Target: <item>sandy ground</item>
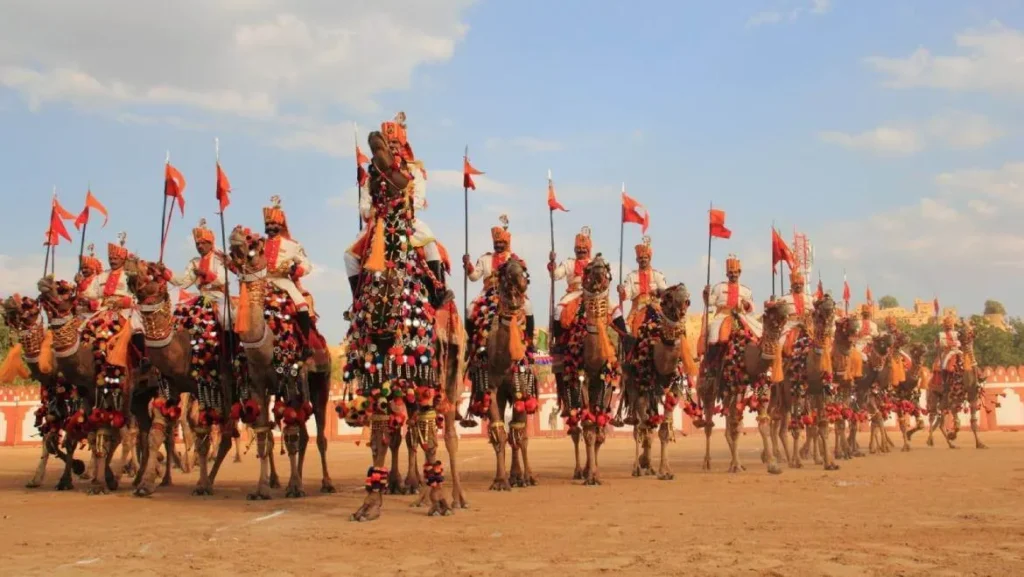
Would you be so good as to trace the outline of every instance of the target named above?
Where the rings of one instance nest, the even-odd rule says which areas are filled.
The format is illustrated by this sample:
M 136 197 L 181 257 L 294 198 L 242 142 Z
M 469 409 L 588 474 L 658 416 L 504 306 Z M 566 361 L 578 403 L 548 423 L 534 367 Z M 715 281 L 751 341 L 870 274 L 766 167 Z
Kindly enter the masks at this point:
M 882 575 L 1024 575 L 1024 434 L 988 433 L 989 450 L 919 448 L 844 462 L 840 471 L 827 473 L 814 466 L 769 477 L 759 465 L 756 434 L 741 439 L 747 473 L 725 474 L 727 459 L 720 431 L 716 431 L 713 473 L 700 472 L 703 439 L 682 438 L 672 446 L 676 479 L 631 478 L 632 441 L 613 439 L 603 453 L 604 487 L 583 487 L 571 481 L 571 444 L 566 438 L 533 440 L 529 449 L 540 486 L 507 493 L 487 492 L 493 473 L 493 452 L 483 440 L 463 440 L 463 475 L 472 508 L 449 518 L 427 518 L 422 509 L 409 508 L 412 497 L 388 497 L 381 521 L 357 524 L 347 519 L 363 499 L 362 474 L 368 462 L 368 448 L 337 442 L 328 449 L 338 495 L 320 495 L 318 461 L 307 463 L 306 499 L 246 502 L 258 468 L 251 452 L 241 464 L 226 463 L 214 497 L 189 496 L 195 477 L 175 471 L 176 483 L 147 499 L 133 498 L 125 489 L 108 496 L 86 496 L 82 491 L 55 493 L 57 467 L 52 463 L 44 488 L 29 490 L 23 487 L 39 453 L 34 449 L 0 449 L 0 575 L 364 575 L 478 575 L 541 574 L 841 576 Z

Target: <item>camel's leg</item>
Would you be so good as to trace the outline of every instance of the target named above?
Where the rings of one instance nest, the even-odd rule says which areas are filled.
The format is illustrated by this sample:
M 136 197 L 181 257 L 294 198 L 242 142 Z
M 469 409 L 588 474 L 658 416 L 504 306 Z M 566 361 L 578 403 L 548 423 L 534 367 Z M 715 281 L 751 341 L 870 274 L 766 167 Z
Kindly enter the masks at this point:
M 208 461 L 212 440 L 209 428 L 196 426 L 191 429 L 195 434 L 195 443 L 194 450 L 198 462 L 199 476 L 196 486 L 192 491 L 192 495 L 198 496 L 205 495 L 212 495 L 212 483 L 208 469 Z
M 635 455 L 632 476 L 639 477 L 642 475 L 642 468 L 640 462 L 640 458 L 643 441 L 644 432 L 641 428 L 640 424 L 633 425 L 633 436 L 635 444 Z
M 120 475 L 115 475 L 111 465 L 115 453 L 121 441 L 121 429 L 113 429 L 108 440 L 108 445 L 103 462 L 103 468 L 105 484 L 110 491 L 116 491 L 119 486 L 119 481 Z
M 273 448 L 272 432 L 265 416 L 267 411 L 263 410 L 253 428 L 256 435 L 257 457 L 260 463 L 260 472 L 256 490 L 247 495 L 247 500 L 267 500 L 271 499 L 270 491 L 271 487 L 271 455 Z
M 909 427 L 909 416 L 904 413 L 901 410 L 897 415 L 897 421 L 903 444 L 901 451 L 904 452 L 908 452 L 911 450 L 908 431 Z
M 172 485 L 172 471 L 173 467 L 170 463 L 178 462 L 180 466 L 180 458 L 176 455 L 175 436 L 174 432 L 178 429 L 178 421 L 170 421 L 168 424 L 168 430 L 172 432 L 164 437 L 164 448 L 169 460 L 169 464 L 164 471 L 160 486 L 166 487 Z M 185 468 L 182 465 L 181 469 L 184 473 Z
M 400 452 L 402 445 L 403 437 L 403 433 L 400 427 L 391 427 L 390 427 L 382 441 L 385 447 L 385 451 L 390 452 L 391 460 L 391 465 L 388 477 L 386 493 L 393 495 L 404 494 L 406 493 L 400 473 Z
M 758 431 L 762 441 L 763 447 L 762 455 L 765 457 L 766 462 L 767 472 L 771 474 L 781 474 L 782 470 L 777 462 L 778 447 L 774 437 L 771 438 L 772 447 L 769 447 L 769 439 L 772 435 L 771 426 L 772 428 L 771 420 L 767 413 L 767 409 L 763 403 L 758 409 L 758 415 L 757 419 L 758 427 Z
M 112 434 L 112 430 L 107 427 L 98 431 L 94 438 L 93 449 L 94 459 L 92 460 L 93 468 L 92 477 L 86 493 L 92 495 L 107 494 L 109 491 L 106 481 L 106 468 L 109 457 L 109 452 L 112 447 L 111 438 Z
M 671 436 L 671 422 L 666 420 L 659 425 L 658 438 L 660 442 L 660 455 L 658 473 L 657 475 L 659 480 L 670 480 L 674 479 L 674 474 L 671 469 L 669 461 L 668 447 Z
M 234 440 L 231 431 L 237 431 L 237 422 L 219 424 L 220 436 L 218 448 L 209 476 L 209 481 L 211 490 L 221 466 L 231 449 Z M 234 443 L 237 449 L 239 443 Z
M 521 484 L 519 486 L 523 487 L 536 486 L 537 482 L 529 462 L 528 454 L 529 438 L 527 417 L 526 413 L 516 413 L 514 410 L 512 418 L 512 427 L 516 446 L 514 453 L 520 453 L 522 471 L 520 477 Z
M 301 472 L 299 468 L 299 457 L 301 441 L 301 435 L 302 425 L 295 424 L 285 425 L 282 434 L 282 441 L 286 449 L 290 468 L 289 479 L 285 491 L 285 498 L 300 498 L 305 496 L 302 481 Z M 308 442 L 308 434 L 306 438 Z
M 643 475 L 652 476 L 657 474 L 653 466 L 653 441 L 656 431 L 646 426 L 642 431 L 642 449 L 640 457 L 640 463 Z
M 707 471 L 711 471 L 711 440 L 713 429 L 713 422 L 709 416 L 704 416 L 705 421 L 704 425 L 705 441 L 705 454 L 702 465 L 702 470 Z
M 731 460 L 728 472 L 735 473 L 745 471 L 745 467 L 741 463 L 739 453 L 739 443 L 742 421 L 742 415 L 736 408 L 734 401 L 728 405 L 727 413 L 726 434 L 729 441 L 729 446 L 731 454 Z
M 301 482 L 303 478 L 305 458 L 306 453 L 310 439 L 305 422 L 298 426 L 299 439 L 298 437 L 298 455 L 297 470 L 300 481 Z
M 491 389 L 492 401 L 489 408 L 489 440 L 494 449 L 496 457 L 496 472 L 490 490 L 495 491 L 511 491 L 508 472 L 505 467 L 505 456 L 508 437 L 499 404 L 496 390 Z
M 232 443 L 234 446 L 234 454 L 233 463 L 242 463 L 241 450 L 243 434 L 248 438 L 248 429 L 244 427 L 237 437 L 233 435 L 226 435 L 230 439 L 232 439 Z M 234 427 L 238 427 L 237 422 Z
M 419 463 L 419 451 L 418 446 L 420 443 L 418 433 L 414 434 L 414 427 L 410 425 L 406 430 L 405 439 L 407 455 L 408 469 L 404 485 L 404 494 L 413 495 L 419 494 L 424 484 Z
M 460 474 L 457 468 L 457 456 L 459 444 L 458 435 L 456 429 L 456 410 L 444 415 L 444 438 L 446 451 L 448 452 L 450 464 L 449 468 L 452 485 L 452 506 L 456 508 L 470 508 L 461 484 Z
M 49 445 L 55 445 L 57 441 L 56 437 L 59 433 L 49 432 L 42 443 L 40 459 L 33 477 L 25 484 L 26 488 L 38 488 L 44 480 L 46 467 L 50 454 Z
M 511 465 L 509 471 L 509 482 L 512 487 L 517 488 L 521 488 L 526 486 L 523 466 L 521 448 L 522 429 L 526 424 L 517 422 L 513 416 L 510 426 L 509 437 L 509 447 L 511 454 Z
M 272 429 L 270 430 L 266 441 L 268 446 L 267 457 L 269 472 L 269 487 L 273 489 L 277 489 L 281 488 L 280 478 L 276 468 L 274 453 L 275 440 Z M 282 453 L 284 450 L 284 446 L 282 446 Z
M 588 463 L 586 467 L 587 472 L 587 476 L 584 481 L 584 485 L 591 486 L 602 485 L 603 481 L 600 479 L 598 462 L 598 456 L 600 448 L 604 441 L 604 431 L 598 427 L 595 423 L 588 423 L 584 429 L 584 439 L 586 443 L 587 451 L 587 459 Z
M 383 494 L 388 485 L 389 472 L 384 466 L 387 456 L 388 444 L 385 436 L 387 424 L 383 423 L 378 424 L 371 422 L 371 432 L 369 444 L 372 454 L 373 464 L 368 473 L 367 485 L 366 487 L 367 493 L 362 506 L 349 518 L 354 521 L 372 521 L 378 519 L 381 513 L 383 504 Z
M 134 494 L 141 497 L 150 495 L 155 491 L 157 474 L 157 462 L 161 447 L 165 446 L 165 438 L 168 422 L 160 411 L 151 409 L 149 414 L 152 423 L 146 436 L 148 443 L 144 453 L 141 473 L 142 477 L 135 490 Z M 169 457 L 166 469 L 171 467 Z M 140 439 L 142 438 L 140 428 Z
M 326 435 L 327 420 L 326 419 L 326 408 L 327 402 L 326 397 L 322 402 L 314 403 L 314 416 L 317 432 L 316 443 L 321 462 L 322 470 L 322 479 L 320 493 L 334 494 L 336 491 L 328 469 L 327 452 L 328 441 Z M 326 390 L 322 394 L 327 395 Z
M 981 440 L 979 434 L 979 399 L 977 395 L 982 393 L 975 393 L 970 401 L 970 426 L 976 442 L 976 449 L 987 449 L 988 447 Z
M 569 435 L 574 445 L 575 465 L 573 476 L 573 480 L 580 480 L 584 478 L 584 471 L 581 462 L 580 446 L 581 434 L 581 430 L 579 426 L 573 426 L 569 428 Z

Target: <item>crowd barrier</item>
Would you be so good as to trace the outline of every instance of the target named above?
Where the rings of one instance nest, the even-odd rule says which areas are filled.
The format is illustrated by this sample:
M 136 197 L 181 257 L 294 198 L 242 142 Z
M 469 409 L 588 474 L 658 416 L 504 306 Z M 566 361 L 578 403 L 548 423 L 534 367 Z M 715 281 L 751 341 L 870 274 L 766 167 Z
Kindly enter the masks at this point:
M 1014 430 L 1024 427 L 1024 367 L 984 368 L 987 379 L 985 387 L 986 399 L 990 411 L 982 410 L 979 416 L 981 430 Z M 0 446 L 37 446 L 40 440 L 34 425 L 34 413 L 39 405 L 38 388 L 26 386 L 0 386 Z M 557 406 L 554 384 L 549 372 L 543 371 L 539 386 L 540 407 L 537 413 L 529 417 L 528 429 L 531 436 L 562 435 L 564 428 L 562 419 L 550 419 L 552 410 Z M 350 427 L 335 415 L 334 403 L 342 397 L 342 383 L 333 383 L 332 388 L 332 400 L 328 408 L 328 425 L 327 436 L 330 441 L 354 441 L 360 438 L 362 429 Z M 679 433 L 688 435 L 696 432 L 689 418 L 677 407 L 674 414 L 673 426 Z M 486 437 L 487 422 L 479 422 L 474 428 L 457 427 L 461 438 Z M 746 412 L 744 418 L 744 431 L 756 431 L 756 415 Z M 613 435 L 631 435 L 633 430 L 627 426 L 613 429 Z M 719 415 L 714 418 L 716 430 L 724 429 L 724 418 Z M 311 418 L 308 424 L 309 432 L 315 436 L 315 423 Z M 468 392 L 463 397 L 461 407 L 468 407 Z M 887 424 L 891 428 L 896 428 L 895 418 L 890 418 Z M 922 407 L 926 402 L 926 391 L 922 395 Z M 966 426 L 968 421 L 964 417 L 961 422 Z

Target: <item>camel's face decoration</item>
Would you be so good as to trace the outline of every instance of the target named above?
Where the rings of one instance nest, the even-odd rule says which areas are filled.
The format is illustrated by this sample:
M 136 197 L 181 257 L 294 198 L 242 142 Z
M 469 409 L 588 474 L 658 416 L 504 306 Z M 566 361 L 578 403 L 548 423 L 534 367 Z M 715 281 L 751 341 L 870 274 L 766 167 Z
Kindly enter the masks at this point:
M 40 294 L 40 302 L 51 319 L 60 318 L 65 318 L 70 315 L 74 314 L 78 300 L 78 292 L 76 284 L 63 280 L 56 280 L 50 275 L 40 280 L 37 284 Z
M 677 322 L 684 319 L 690 305 L 690 295 L 684 283 L 680 283 L 657 293 L 662 313 L 672 322 Z
M 599 252 L 590 263 L 588 263 L 584 271 L 583 286 L 584 290 L 589 293 L 601 293 L 607 291 L 611 282 L 611 269 L 609 264 L 605 261 Z
M 265 243 L 265 238 L 259 234 L 241 226 L 236 226 L 229 238 L 229 259 L 233 266 L 239 274 L 252 274 L 266 269 L 267 263 L 264 255 Z
M 127 260 L 125 264 L 128 288 L 141 304 L 150 304 L 166 298 L 168 293 L 167 289 L 166 268 L 162 263 L 152 263 L 133 257 Z

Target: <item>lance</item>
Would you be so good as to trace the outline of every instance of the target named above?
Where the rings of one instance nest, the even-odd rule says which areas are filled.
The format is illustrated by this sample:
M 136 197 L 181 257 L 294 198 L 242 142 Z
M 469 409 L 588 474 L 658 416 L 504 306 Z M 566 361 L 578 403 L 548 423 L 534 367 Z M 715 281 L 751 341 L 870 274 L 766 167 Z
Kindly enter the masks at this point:
M 234 379 L 233 364 L 231 361 L 234 351 L 228 349 L 229 340 L 227 336 L 233 333 L 233 319 L 229 287 L 231 286 L 226 277 L 228 251 L 227 244 L 226 227 L 223 209 L 218 212 L 222 235 L 223 259 L 222 265 L 225 269 L 224 302 L 226 309 L 226 313 L 227 327 L 225 327 L 224 336 L 221 340 L 222 344 L 226 353 L 228 375 Z M 215 157 L 217 169 L 215 191 L 219 193 L 220 180 L 219 175 L 220 171 L 219 158 L 219 138 L 215 138 Z

